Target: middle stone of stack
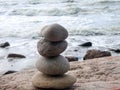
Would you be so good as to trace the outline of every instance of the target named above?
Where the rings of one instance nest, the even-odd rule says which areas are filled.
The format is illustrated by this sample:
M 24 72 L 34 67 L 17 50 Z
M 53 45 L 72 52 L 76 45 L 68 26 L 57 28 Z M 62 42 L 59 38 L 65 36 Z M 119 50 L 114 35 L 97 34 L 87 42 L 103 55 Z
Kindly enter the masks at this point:
M 37 69 L 43 73 L 43 74 L 52 75 L 62 75 L 68 71 L 70 67 L 69 63 L 67 59 L 61 55 L 60 54 L 66 49 L 68 44 L 67 43 L 65 40 L 68 36 L 68 33 L 66 29 L 60 25 L 58 24 L 51 24 L 53 25 L 45 26 L 43 29 L 41 33 L 43 37 L 43 39 L 42 39 L 38 42 L 37 47 L 39 54 L 41 55 L 39 60 L 37 61 L 36 65 Z

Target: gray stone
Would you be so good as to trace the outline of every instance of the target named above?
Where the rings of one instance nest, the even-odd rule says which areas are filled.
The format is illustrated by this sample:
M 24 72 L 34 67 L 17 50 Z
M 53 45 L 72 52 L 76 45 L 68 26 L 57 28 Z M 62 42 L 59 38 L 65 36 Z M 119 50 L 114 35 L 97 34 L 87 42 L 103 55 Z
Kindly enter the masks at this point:
M 58 24 L 51 24 L 53 25 L 48 25 L 44 27 L 43 28 L 41 31 L 42 36 L 46 37 L 44 38 L 50 41 L 63 41 L 64 40 L 68 37 L 68 33 L 66 29 L 62 26 Z
M 39 72 L 35 74 L 32 79 L 33 86 L 37 87 L 38 88 L 43 88 L 50 89 L 48 88 L 53 89 L 63 89 L 71 87 L 76 81 L 76 78 L 70 75 L 65 74 L 60 76 L 51 76 L 43 74 Z
M 66 73 L 70 68 L 70 66 L 68 60 L 64 57 L 60 55 L 55 57 L 49 58 L 41 56 L 39 60 L 36 62 L 36 66 L 38 70 L 45 74 L 52 75 L 60 75 Z
M 111 56 L 111 53 L 108 51 L 104 51 L 96 50 L 92 49 L 94 50 L 88 50 L 84 57 L 83 58 L 84 60 L 96 58 L 104 57 Z
M 50 42 L 44 39 L 42 39 L 38 42 L 37 47 L 38 51 L 40 55 L 47 57 L 57 56 L 58 55 L 64 51 L 67 47 L 67 42 L 66 41 L 54 42 Z

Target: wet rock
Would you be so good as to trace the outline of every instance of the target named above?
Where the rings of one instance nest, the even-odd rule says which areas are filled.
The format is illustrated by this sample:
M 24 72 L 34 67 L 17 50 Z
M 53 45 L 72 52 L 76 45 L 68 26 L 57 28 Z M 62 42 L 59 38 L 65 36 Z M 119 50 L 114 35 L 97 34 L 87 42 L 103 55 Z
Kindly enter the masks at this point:
M 17 71 L 10 70 L 6 72 L 2 75 L 5 75 L 17 72 Z
M 71 56 L 67 56 L 64 58 L 67 58 L 69 62 L 76 61 L 78 61 L 78 57 Z
M 42 36 L 46 37 L 44 38 L 47 39 L 49 41 L 61 41 L 65 40 L 68 36 L 68 33 L 66 29 L 62 26 L 58 24 L 51 24 L 53 25 L 48 25 L 44 27 L 43 28 L 41 31 Z
M 19 54 L 12 53 L 8 54 L 7 58 L 27 58 L 25 56 L 20 54 Z
M 111 56 L 111 53 L 107 51 L 93 50 L 95 49 L 91 50 L 88 50 L 84 57 L 83 58 L 84 60 L 89 59 L 97 58 L 102 57 Z
M 77 52 L 79 50 L 75 49 L 74 51 Z
M 84 43 L 78 46 L 88 47 L 92 46 L 92 43 L 91 42 L 88 42 Z
M 110 51 L 114 51 L 116 53 L 120 53 L 120 49 L 109 49 Z
M 49 58 L 48 58 L 41 56 L 37 62 L 36 63 L 36 68 L 41 72 L 48 75 L 61 75 L 65 73 L 69 70 L 70 66 L 68 60 L 64 57 L 60 55 L 55 57 Z
M 47 57 L 57 56 L 58 55 L 64 51 L 67 47 L 67 45 L 68 45 L 66 41 L 54 42 L 50 42 L 44 39 L 42 39 L 38 42 L 37 47 L 37 49 L 40 55 Z
M 4 42 L 6 43 L 2 43 L 1 42 L 0 47 L 3 48 L 10 46 L 9 42 Z
M 54 76 L 50 76 L 43 74 L 39 72 L 35 75 L 34 76 L 32 80 L 32 82 L 35 87 L 42 88 L 54 88 L 51 90 L 56 89 L 64 89 L 70 87 L 76 82 L 76 78 L 70 75 L 65 74 L 63 75 Z

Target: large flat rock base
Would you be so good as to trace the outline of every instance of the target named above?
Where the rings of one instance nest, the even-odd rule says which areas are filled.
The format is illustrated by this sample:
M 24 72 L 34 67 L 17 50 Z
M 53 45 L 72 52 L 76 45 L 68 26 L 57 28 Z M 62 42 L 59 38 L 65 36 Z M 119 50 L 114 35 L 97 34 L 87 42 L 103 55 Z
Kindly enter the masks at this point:
M 69 74 L 73 76 L 77 77 L 77 82 L 70 88 L 65 90 L 120 90 L 120 56 L 116 56 L 114 57 L 109 57 L 94 59 L 83 61 L 79 61 L 71 62 L 70 65 L 70 71 L 66 74 Z M 37 71 L 36 69 L 28 69 L 23 71 L 11 74 L 5 75 L 0 76 L 0 90 L 38 90 L 35 88 L 34 88 L 31 81 L 33 76 Z M 38 89 L 39 90 L 44 90 L 42 89 Z

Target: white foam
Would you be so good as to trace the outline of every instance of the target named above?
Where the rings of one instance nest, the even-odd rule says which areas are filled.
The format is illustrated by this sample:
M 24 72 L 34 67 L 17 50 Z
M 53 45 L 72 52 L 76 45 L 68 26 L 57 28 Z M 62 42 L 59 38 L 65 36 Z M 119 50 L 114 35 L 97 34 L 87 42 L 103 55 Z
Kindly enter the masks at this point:
M 120 10 L 120 6 L 119 4 L 120 2 L 116 0 L 108 0 L 110 1 L 104 0 L 57 0 L 46 0 L 48 1 L 42 0 L 0 0 L 0 14 L 0 37 L 12 36 L 17 37 L 35 37 L 39 36 L 40 29 L 44 26 L 48 24 L 54 23 L 58 23 L 62 25 L 66 28 L 67 28 L 70 34 L 91 35 L 108 35 L 119 34 L 120 32 L 119 28 L 120 28 L 119 24 L 120 22 L 120 14 L 119 16 Z

